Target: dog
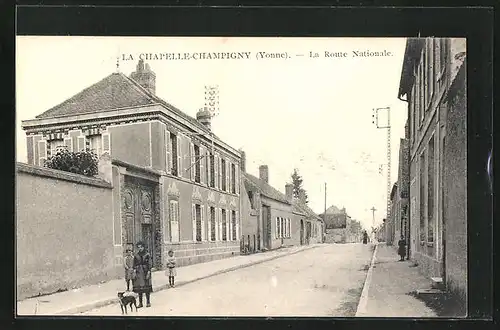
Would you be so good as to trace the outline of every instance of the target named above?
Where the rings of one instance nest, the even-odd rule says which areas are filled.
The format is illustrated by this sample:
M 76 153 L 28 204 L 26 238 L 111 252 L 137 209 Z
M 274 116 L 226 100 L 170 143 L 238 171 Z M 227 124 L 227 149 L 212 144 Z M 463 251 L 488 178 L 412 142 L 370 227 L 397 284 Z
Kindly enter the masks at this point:
M 121 309 L 123 315 L 124 313 L 127 314 L 127 305 L 131 306 L 129 307 L 132 313 L 133 309 L 134 306 L 137 313 L 136 295 L 134 293 L 126 292 L 118 292 L 117 296 L 118 296 Z

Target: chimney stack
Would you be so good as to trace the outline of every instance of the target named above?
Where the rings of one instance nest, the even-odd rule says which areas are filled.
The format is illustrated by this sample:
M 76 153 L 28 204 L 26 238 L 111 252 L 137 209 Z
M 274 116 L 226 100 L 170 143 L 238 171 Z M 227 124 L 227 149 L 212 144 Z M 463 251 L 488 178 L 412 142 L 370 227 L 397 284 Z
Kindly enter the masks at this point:
M 131 73 L 130 78 L 134 80 L 149 92 L 154 95 L 155 91 L 156 75 L 150 68 L 149 64 L 144 64 L 144 60 L 140 59 L 136 67 L 136 71 Z
M 293 199 L 293 188 L 294 188 L 293 184 L 287 183 L 285 186 L 286 198 L 288 201 L 292 201 Z
M 245 173 L 246 171 L 246 155 L 244 151 L 240 149 L 240 151 L 239 149 L 241 155 L 240 166 L 241 172 Z
M 212 115 L 210 111 L 205 107 L 200 109 L 199 110 L 196 115 L 196 119 L 208 129 L 211 130 L 211 119 Z
M 266 165 L 261 165 L 259 168 L 259 178 L 267 183 L 269 183 L 269 173 L 268 166 Z

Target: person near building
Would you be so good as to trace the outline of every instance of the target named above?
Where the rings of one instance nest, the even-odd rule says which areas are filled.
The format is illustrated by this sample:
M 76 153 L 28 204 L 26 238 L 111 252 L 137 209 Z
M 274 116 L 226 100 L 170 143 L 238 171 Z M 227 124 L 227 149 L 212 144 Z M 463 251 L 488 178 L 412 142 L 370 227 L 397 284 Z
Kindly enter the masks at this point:
M 126 252 L 126 256 L 124 258 L 124 263 L 123 261 L 125 273 L 125 279 L 127 287 L 126 291 L 130 291 L 130 282 L 133 281 L 134 275 L 134 266 L 133 268 L 134 258 L 133 249 L 131 248 L 127 248 Z
M 363 233 L 363 244 L 367 244 L 368 240 L 368 235 L 366 231 L 366 229 Z
M 406 255 L 406 239 L 405 241 L 403 234 L 398 242 L 398 253 L 400 257 L 400 260 L 398 261 L 404 261 L 404 259 Z
M 138 242 L 136 245 L 138 250 L 134 257 L 133 267 L 135 272 L 135 277 L 133 281 L 133 291 L 139 295 L 139 304 L 138 308 L 143 307 L 143 294 L 147 295 L 146 296 L 146 307 L 150 307 L 150 294 L 152 291 L 152 277 L 151 279 L 152 260 L 151 256 L 146 249 L 144 242 Z
M 166 275 L 169 277 L 169 285 L 172 287 L 176 286 L 175 285 L 175 276 L 177 275 L 176 270 L 176 259 L 172 250 L 168 250 L 167 265 Z

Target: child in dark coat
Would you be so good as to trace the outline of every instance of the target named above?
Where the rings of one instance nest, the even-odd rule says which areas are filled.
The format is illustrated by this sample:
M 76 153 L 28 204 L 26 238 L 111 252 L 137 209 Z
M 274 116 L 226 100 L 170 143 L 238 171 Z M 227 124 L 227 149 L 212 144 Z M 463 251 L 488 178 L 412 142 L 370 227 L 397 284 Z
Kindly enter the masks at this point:
M 400 257 L 400 260 L 398 261 L 404 261 L 404 257 L 406 256 L 406 242 L 403 236 L 402 235 L 400 239 L 398 242 L 398 253 Z

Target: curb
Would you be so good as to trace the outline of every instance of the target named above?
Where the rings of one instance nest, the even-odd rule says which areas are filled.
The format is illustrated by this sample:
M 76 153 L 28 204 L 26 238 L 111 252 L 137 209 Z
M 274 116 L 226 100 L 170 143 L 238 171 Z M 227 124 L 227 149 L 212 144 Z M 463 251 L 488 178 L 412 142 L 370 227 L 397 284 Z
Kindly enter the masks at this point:
M 366 309 L 368 298 L 368 293 L 371 282 L 373 270 L 376 258 L 376 255 L 378 247 L 378 243 L 379 242 L 375 243 L 375 248 L 372 257 L 370 265 L 368 271 L 360 298 L 355 316 L 355 317 L 359 317 L 365 313 L 366 313 Z
M 269 261 L 296 254 L 304 251 L 313 249 L 319 247 L 320 245 L 306 247 L 300 250 L 275 256 L 241 265 L 235 266 L 217 271 L 191 280 L 185 281 L 181 281 L 176 284 L 176 288 L 178 287 L 208 278 L 240 269 L 246 268 L 255 265 L 263 263 Z M 85 312 L 94 309 L 103 307 L 117 302 L 115 297 L 97 301 L 96 301 L 68 309 L 56 312 L 50 315 L 68 315 L 77 314 Z M 167 284 L 164 284 L 153 287 L 153 292 L 161 291 L 168 288 L 170 286 Z

